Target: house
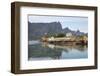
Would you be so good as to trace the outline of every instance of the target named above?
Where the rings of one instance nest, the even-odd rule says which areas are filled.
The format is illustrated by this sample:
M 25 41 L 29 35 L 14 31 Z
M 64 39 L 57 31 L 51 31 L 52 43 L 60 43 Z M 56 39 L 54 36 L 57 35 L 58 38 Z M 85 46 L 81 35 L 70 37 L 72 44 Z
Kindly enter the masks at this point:
M 71 37 L 72 35 L 72 33 L 70 32 L 68 33 L 66 33 L 66 37 Z

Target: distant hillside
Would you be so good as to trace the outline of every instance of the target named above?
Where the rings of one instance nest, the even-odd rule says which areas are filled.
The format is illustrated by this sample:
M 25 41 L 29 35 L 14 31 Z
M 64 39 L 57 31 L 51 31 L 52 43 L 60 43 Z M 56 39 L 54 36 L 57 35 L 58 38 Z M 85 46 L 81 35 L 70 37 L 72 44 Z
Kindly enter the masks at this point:
M 64 33 L 65 34 L 69 32 L 70 32 L 74 35 L 81 35 L 85 34 L 85 33 L 78 31 L 80 30 L 76 31 L 70 30 L 68 27 L 63 29 L 62 28 L 61 23 L 59 22 L 43 23 L 32 23 L 28 22 L 28 39 L 31 40 L 35 39 L 39 39 L 46 34 L 50 35 L 51 34 Z

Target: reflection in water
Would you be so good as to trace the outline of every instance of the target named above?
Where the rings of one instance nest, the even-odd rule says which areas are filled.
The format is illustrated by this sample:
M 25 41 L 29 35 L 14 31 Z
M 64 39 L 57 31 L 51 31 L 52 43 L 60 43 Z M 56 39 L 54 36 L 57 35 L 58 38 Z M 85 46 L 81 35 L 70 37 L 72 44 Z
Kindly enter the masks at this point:
M 31 42 L 29 42 L 28 49 L 28 59 L 31 60 L 44 60 L 59 59 L 77 59 L 84 58 L 88 58 L 88 55 L 87 46 L 77 45 L 71 46 L 67 46 L 55 45 L 41 42 L 37 41 L 38 42 L 34 41 L 36 42 L 33 41 Z

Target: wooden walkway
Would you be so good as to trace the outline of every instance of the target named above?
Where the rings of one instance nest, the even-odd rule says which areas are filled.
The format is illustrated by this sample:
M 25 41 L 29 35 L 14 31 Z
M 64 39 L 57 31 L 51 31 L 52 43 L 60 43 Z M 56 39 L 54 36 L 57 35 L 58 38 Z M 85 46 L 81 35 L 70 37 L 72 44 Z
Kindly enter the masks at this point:
M 68 45 L 73 45 L 80 44 L 78 45 L 83 44 L 87 44 L 87 40 L 83 40 L 74 38 L 75 37 L 71 38 L 61 37 L 63 38 L 48 38 L 45 40 L 43 41 L 45 42 L 52 43 L 50 44 L 55 44 Z

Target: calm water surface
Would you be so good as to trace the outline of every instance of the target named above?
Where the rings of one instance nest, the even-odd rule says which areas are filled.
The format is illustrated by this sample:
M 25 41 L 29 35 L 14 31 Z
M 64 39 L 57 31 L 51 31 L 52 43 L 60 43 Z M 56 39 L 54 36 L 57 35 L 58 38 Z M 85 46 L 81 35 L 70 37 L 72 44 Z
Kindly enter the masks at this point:
M 57 59 L 77 59 L 84 58 L 88 58 L 88 51 L 87 46 L 78 45 L 76 46 L 77 45 L 73 46 L 69 46 L 55 45 L 41 42 L 37 41 L 29 41 L 28 50 L 28 60 L 50 60 L 54 59 L 52 60 Z

